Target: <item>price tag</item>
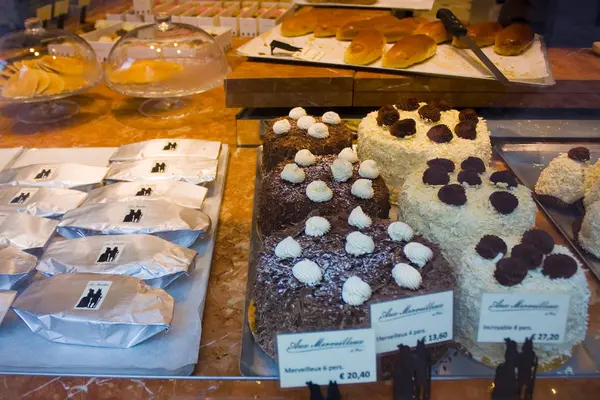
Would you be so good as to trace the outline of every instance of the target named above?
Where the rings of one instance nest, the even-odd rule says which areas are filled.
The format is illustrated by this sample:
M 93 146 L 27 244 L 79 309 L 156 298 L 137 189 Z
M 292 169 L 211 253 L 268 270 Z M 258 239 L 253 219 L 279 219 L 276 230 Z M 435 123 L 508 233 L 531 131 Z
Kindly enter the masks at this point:
M 319 61 L 323 56 L 324 58 L 325 53 L 311 46 L 305 46 L 302 51 L 296 52 L 293 55 L 293 57 L 303 60 L 312 61 Z
M 399 350 L 397 346 L 401 344 L 411 347 L 416 346 L 418 340 L 425 339 L 426 344 L 448 341 L 453 339 L 453 291 L 447 291 L 426 295 L 418 296 L 392 301 L 371 304 L 371 325 L 376 335 L 376 349 L 378 354 Z
M 61 0 L 63 1 L 59 1 L 55 2 L 54 13 L 54 17 L 57 17 L 64 14 L 67 14 L 69 9 L 69 0 Z
M 10 308 L 17 294 L 17 292 L 8 290 L 6 291 L 0 290 L 0 325 L 6 314 Z
M 36 17 L 42 21 L 46 20 L 50 20 L 52 17 L 52 6 L 51 4 L 46 6 L 38 8 L 36 11 Z
M 565 333 L 570 299 L 569 295 L 530 294 L 508 293 L 483 293 L 482 298 L 477 342 L 503 342 L 506 337 L 518 342 L 524 342 L 526 338 L 533 337 L 534 342 L 543 343 L 562 343 L 565 339 Z
M 333 331 L 278 335 L 277 340 L 280 382 L 282 388 L 304 386 L 310 381 L 316 384 L 325 385 L 334 380 L 339 384 L 375 382 L 377 378 L 375 344 L 375 336 L 372 329 Z
M 136 14 L 150 14 L 152 11 L 153 4 L 152 0 L 133 0 L 133 10 L 134 10 Z

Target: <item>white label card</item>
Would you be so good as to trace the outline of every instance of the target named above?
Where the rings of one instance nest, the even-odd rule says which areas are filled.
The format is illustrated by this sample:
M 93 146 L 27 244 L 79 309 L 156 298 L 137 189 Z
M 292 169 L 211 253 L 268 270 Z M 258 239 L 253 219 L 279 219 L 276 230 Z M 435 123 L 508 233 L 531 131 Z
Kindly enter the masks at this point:
M 98 253 L 96 257 L 95 263 L 98 264 L 118 263 L 125 249 L 125 243 L 116 241 L 109 241 L 104 243 L 101 249 Z
M 315 47 L 307 46 L 300 51 L 293 54 L 293 57 L 303 60 L 312 61 L 318 61 L 322 58 L 323 58 L 325 54 L 324 52 L 314 48 Z
M 138 14 L 148 14 L 152 12 L 153 5 L 153 1 L 151 0 L 133 0 L 133 10 Z
M 106 298 L 110 288 L 112 284 L 112 281 L 88 281 L 88 282 L 85 288 L 74 307 L 75 309 L 96 310 L 100 309 L 102 304 Z
M 389 352 L 398 351 L 398 345 L 402 344 L 411 347 L 415 347 L 418 340 L 425 339 L 426 344 L 448 341 L 453 339 L 453 291 L 447 291 L 428 295 L 416 296 L 398 300 L 371 304 L 371 325 L 376 335 L 376 346 L 377 354 Z
M 282 388 L 293 387 L 303 387 L 309 382 L 325 386 L 330 381 L 335 381 L 340 384 L 375 382 L 377 378 L 375 344 L 375 335 L 373 329 L 358 329 L 355 330 L 331 331 L 278 335 L 277 340 L 279 367 L 280 384 Z
M 502 293 L 483 293 L 482 298 L 477 342 L 503 343 L 506 337 L 520 343 L 524 342 L 526 338 L 532 337 L 534 342 L 541 343 L 563 343 L 565 339 L 565 332 L 570 300 L 570 295 Z

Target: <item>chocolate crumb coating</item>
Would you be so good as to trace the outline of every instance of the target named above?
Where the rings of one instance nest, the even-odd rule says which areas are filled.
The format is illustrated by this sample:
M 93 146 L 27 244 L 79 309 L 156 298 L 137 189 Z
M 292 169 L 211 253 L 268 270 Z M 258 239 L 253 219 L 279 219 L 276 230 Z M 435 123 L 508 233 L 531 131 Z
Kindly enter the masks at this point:
M 485 164 L 481 158 L 470 156 L 461 163 L 461 167 L 463 170 L 468 169 L 474 170 L 475 171 L 479 174 L 485 173 L 486 169 Z
M 495 258 L 500 254 L 505 255 L 507 252 L 507 246 L 503 239 L 497 236 L 493 235 L 484 235 L 476 246 L 475 250 L 482 258 L 486 259 L 491 260 Z
M 445 124 L 440 124 L 430 128 L 427 134 L 428 138 L 432 141 L 436 143 L 448 143 L 453 139 L 453 135 L 449 128 Z
M 501 183 L 505 183 L 509 187 L 517 187 L 518 183 L 516 178 L 512 172 L 508 170 L 504 170 L 502 171 L 497 171 L 491 174 L 490 181 L 495 184 Z
M 583 162 L 589 161 L 591 157 L 589 149 L 585 147 L 577 147 L 570 149 L 568 153 L 568 157 L 576 161 Z
M 345 182 L 335 182 L 333 178 L 330 166 L 338 156 L 332 155 L 326 156 L 316 156 L 317 162 L 311 166 L 303 167 L 306 177 L 303 182 L 293 184 L 282 179 L 280 175 L 287 162 L 283 162 L 273 169 L 264 174 L 259 202 L 258 226 L 263 234 L 270 234 L 280 230 L 291 224 L 299 222 L 313 212 L 323 217 L 340 213 L 349 214 L 356 206 L 361 206 L 364 212 L 372 218 L 388 218 L 390 209 L 389 200 L 389 192 L 381 177 L 372 180 L 373 184 L 374 197 L 370 199 L 361 199 L 351 194 L 352 183 L 361 178 L 358 173 L 359 163 L 353 164 L 354 171 L 352 177 Z M 333 198 L 327 202 L 319 203 L 311 201 L 306 195 L 306 186 L 316 180 L 323 180 L 333 192 Z
M 460 138 L 471 140 L 475 140 L 477 136 L 476 125 L 471 121 L 462 121 L 457 124 L 454 129 L 455 134 Z
M 542 270 L 542 274 L 552 279 L 565 278 L 569 278 L 573 276 L 577 271 L 577 264 L 575 260 L 571 257 L 567 255 L 563 254 L 555 254 L 547 256 L 545 259 Z
M 436 158 L 434 159 L 428 160 L 427 163 L 428 167 L 438 167 L 443 169 L 450 173 L 454 172 L 455 168 L 455 166 L 454 162 L 448 159 L 442 158 Z
M 444 169 L 437 167 L 431 167 L 424 171 L 422 179 L 424 184 L 433 185 L 445 185 L 449 183 L 450 178 L 448 173 Z
M 544 254 L 549 254 L 553 251 L 554 247 L 554 241 L 550 234 L 545 231 L 538 229 L 531 229 L 523 234 L 521 241 L 521 243 L 531 245 L 538 248 Z
M 385 125 L 390 126 L 394 123 L 399 120 L 400 116 L 398 111 L 394 107 L 390 105 L 385 105 L 380 108 L 378 112 L 377 118 L 377 122 L 379 126 Z
M 518 198 L 511 193 L 502 191 L 497 191 L 490 195 L 489 199 L 493 207 L 500 213 L 505 215 L 510 214 L 517 208 L 519 203 Z
M 477 114 L 475 110 L 469 108 L 467 109 L 461 110 L 459 113 L 459 121 L 470 121 L 476 124 L 480 121 Z
M 423 105 L 418 111 L 418 113 L 423 120 L 431 122 L 438 122 L 441 118 L 441 113 L 440 109 L 435 106 L 429 105 Z
M 407 119 L 398 120 L 390 126 L 390 134 L 396 137 L 402 138 L 416 134 L 417 130 L 416 129 L 416 123 L 414 119 L 409 118 Z
M 465 170 L 463 170 L 459 173 L 457 179 L 460 184 L 466 183 L 470 186 L 477 186 L 482 184 L 482 182 L 481 178 L 478 173 L 473 170 L 469 169 Z
M 410 111 L 414 111 L 418 109 L 419 107 L 419 101 L 414 97 L 409 97 L 407 98 L 401 98 L 396 105 L 396 106 L 399 110 Z
M 456 206 L 460 206 L 464 205 L 467 201 L 466 193 L 465 189 L 462 185 L 456 184 L 451 184 L 443 187 L 438 191 L 438 198 L 443 202 L 447 204 Z
M 434 258 L 418 271 L 422 274 L 422 284 L 418 290 L 404 289 L 397 285 L 392 276 L 392 268 L 399 263 L 410 263 L 403 254 L 404 243 L 393 242 L 386 231 L 391 221 L 375 219 L 370 227 L 360 231 L 372 238 L 375 244 L 375 252 L 356 257 L 348 254 L 344 250 L 347 235 L 356 229 L 348 226 L 345 214 L 330 220 L 331 231 L 321 238 L 307 236 L 303 233 L 304 222 L 291 227 L 281 235 L 265 237 L 263 248 L 257 259 L 257 273 L 254 285 L 253 298 L 256 305 L 256 341 L 271 357 L 276 358 L 276 336 L 280 333 L 349 329 L 370 327 L 370 303 L 415 296 L 452 289 L 456 286 L 454 272 L 435 245 L 416 235 L 411 241 L 422 243 L 433 251 Z M 350 306 L 342 300 L 342 285 L 353 274 L 368 283 L 372 290 L 372 297 L 361 306 Z M 303 258 L 316 262 L 322 270 L 323 280 L 313 287 L 300 283 L 292 274 L 292 267 Z M 292 235 L 302 248 L 302 256 L 297 259 L 278 259 L 274 254 L 274 247 L 287 235 Z
M 520 259 L 529 269 L 536 269 L 541 265 L 544 255 L 539 249 L 533 246 L 526 244 L 517 244 L 511 251 L 511 257 Z
M 510 257 L 508 258 L 504 258 L 496 264 L 496 269 L 493 276 L 496 278 L 497 282 L 504 286 L 514 286 L 522 282 L 527 275 L 528 271 L 527 266 L 519 259 Z
M 263 141 L 263 155 L 262 164 L 263 170 L 267 171 L 272 169 L 278 164 L 284 161 L 293 162 L 296 152 L 302 149 L 309 149 L 314 155 L 337 154 L 347 147 L 352 147 L 353 133 L 342 123 L 338 125 L 332 125 L 326 124 L 329 131 L 329 137 L 322 139 L 313 138 L 304 131 L 297 127 L 297 121 L 288 117 L 271 120 L 267 125 L 268 129 Z M 291 128 L 287 134 L 277 135 L 273 132 L 273 123 L 286 118 L 289 121 Z M 321 117 L 314 117 L 317 123 L 322 122 Z

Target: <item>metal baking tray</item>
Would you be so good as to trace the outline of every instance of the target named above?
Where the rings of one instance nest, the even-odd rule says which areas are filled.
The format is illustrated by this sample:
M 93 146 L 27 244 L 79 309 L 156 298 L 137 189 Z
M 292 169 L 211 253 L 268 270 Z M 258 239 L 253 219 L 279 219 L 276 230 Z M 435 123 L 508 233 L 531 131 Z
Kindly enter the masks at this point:
M 257 226 L 258 209 L 262 182 L 262 145 L 257 150 L 256 177 L 250 246 L 249 265 L 240 360 L 240 373 L 245 377 L 251 377 L 259 379 L 273 379 L 278 377 L 278 363 L 268 356 L 256 343 L 249 327 L 247 317 L 248 307 L 253 296 L 253 286 L 256 273 L 256 256 L 260 250 L 262 241 Z M 556 370 L 538 373 L 539 378 L 555 378 L 575 377 L 579 378 L 594 377 L 600 377 L 600 345 L 590 333 L 583 344 L 576 347 L 572 358 Z M 488 378 L 494 378 L 495 369 L 473 360 L 454 349 L 450 349 L 446 355 L 437 364 L 432 367 L 432 378 L 438 380 L 450 380 Z
M 533 190 L 542 171 L 549 163 L 553 159 L 561 153 L 566 153 L 572 148 L 583 144 L 569 143 L 532 143 L 528 144 L 503 144 L 495 147 L 496 152 L 501 156 L 509 167 L 523 184 Z M 534 194 L 534 198 L 540 207 L 567 240 L 571 246 L 594 274 L 600 279 L 600 260 L 580 247 L 573 228 L 574 224 L 581 220 L 583 215 L 573 210 L 562 210 L 545 205 Z M 600 157 L 600 144 L 584 144 L 590 151 L 593 162 Z

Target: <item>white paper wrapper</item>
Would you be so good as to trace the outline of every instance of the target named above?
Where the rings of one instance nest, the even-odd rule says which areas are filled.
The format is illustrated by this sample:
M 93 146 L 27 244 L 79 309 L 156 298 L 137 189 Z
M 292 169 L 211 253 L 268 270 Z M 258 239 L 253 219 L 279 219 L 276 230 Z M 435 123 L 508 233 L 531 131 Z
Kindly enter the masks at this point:
M 132 276 L 143 280 L 151 286 L 158 288 L 164 288 L 176 279 L 183 275 L 187 275 L 193 263 L 197 252 L 150 235 L 123 235 L 119 236 L 95 236 L 84 238 L 54 242 L 46 250 L 36 269 L 47 276 L 68 273 L 80 273 L 113 274 Z
M 189 157 L 177 157 L 173 158 L 148 158 L 138 161 L 131 161 L 113 164 L 111 166 L 106 179 L 110 181 L 126 181 L 130 182 L 149 181 L 161 181 L 165 180 L 178 181 L 183 181 L 197 185 L 214 181 L 217 171 L 217 160 Z
M 87 194 L 83 192 L 75 190 L 37 187 L 30 187 L 17 186 L 0 188 L 0 212 L 19 212 L 46 218 L 56 218 L 61 216 L 68 211 L 77 207 L 86 199 Z
M 211 222 L 209 217 L 201 211 L 182 207 L 163 201 L 152 201 L 146 202 L 142 200 L 136 202 L 122 203 L 94 204 L 86 205 L 66 213 L 59 225 L 58 231 L 61 235 L 69 239 L 98 235 L 151 234 L 185 247 L 191 246 L 200 235 L 210 230 Z
M 3 320 L 11 306 L 18 292 L 7 290 L 8 291 L 0 290 L 0 329 Z
M 147 141 L 121 146 L 111 158 L 110 162 L 140 160 L 146 158 L 166 158 L 182 156 L 193 157 L 198 157 L 210 159 L 218 159 L 221 144 L 220 142 L 189 139 L 156 139 Z
M 207 193 L 207 188 L 180 181 L 151 181 L 149 182 L 124 182 L 112 184 L 96 189 L 89 193 L 87 198 L 84 204 L 91 204 L 134 201 L 142 199 L 145 201 L 161 200 L 184 207 L 200 209 Z
M 108 171 L 108 168 L 91 166 L 79 164 L 61 163 L 63 164 L 37 164 L 16 168 L 6 170 L 0 173 L 0 187 L 5 186 L 23 186 L 46 187 L 83 190 L 83 191 L 90 190 L 101 182 Z
M 41 249 L 45 246 L 55 231 L 59 222 L 52 220 L 38 217 L 22 213 L 0 213 L 0 247 L 10 246 L 20 250 Z
M 161 289 L 152 288 L 139 279 L 125 276 L 100 274 L 63 274 L 33 282 L 17 299 L 13 305 L 15 311 L 34 333 L 54 342 L 102 347 L 129 348 L 169 328 L 173 316 L 174 300 L 168 293 Z
M 29 254 L 12 247 L 5 247 L 0 249 L 0 290 L 8 290 L 16 287 L 18 283 L 28 278 L 35 270 L 37 262 L 37 258 Z

